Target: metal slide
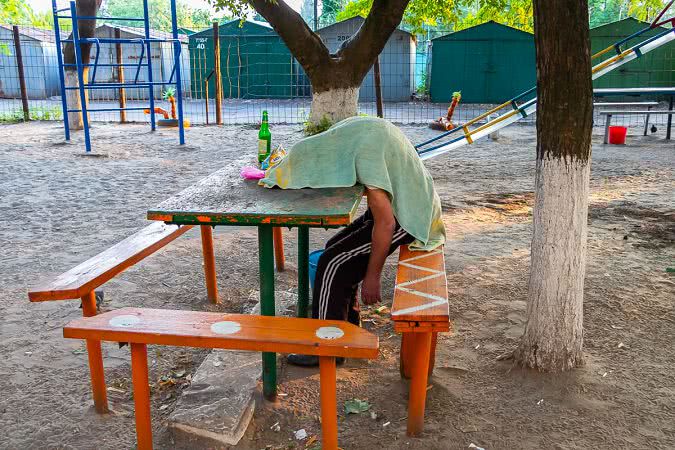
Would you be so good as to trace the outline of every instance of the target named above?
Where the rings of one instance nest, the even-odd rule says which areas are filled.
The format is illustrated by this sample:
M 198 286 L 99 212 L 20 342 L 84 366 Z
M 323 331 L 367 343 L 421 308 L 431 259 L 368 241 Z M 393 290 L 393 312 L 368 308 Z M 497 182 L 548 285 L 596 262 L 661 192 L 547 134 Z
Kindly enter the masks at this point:
M 536 86 L 514 98 L 480 115 L 460 126 L 415 146 L 422 160 L 429 159 L 469 144 L 535 113 L 537 106 L 536 97 L 519 104 L 521 100 L 536 92 Z M 592 60 L 614 50 L 617 54 L 594 66 L 592 70 L 592 79 L 594 80 L 651 51 L 675 40 L 675 17 L 662 21 L 663 14 L 675 3 L 675 0 L 671 0 L 649 27 L 631 35 L 592 56 Z M 664 31 L 625 50 L 621 50 L 622 45 L 652 29 L 669 23 L 672 28 Z M 489 116 L 510 107 L 510 110 L 491 120 Z M 474 126 L 487 117 L 487 122 L 469 130 L 469 126 Z M 437 143 L 445 138 L 449 138 L 445 142 Z

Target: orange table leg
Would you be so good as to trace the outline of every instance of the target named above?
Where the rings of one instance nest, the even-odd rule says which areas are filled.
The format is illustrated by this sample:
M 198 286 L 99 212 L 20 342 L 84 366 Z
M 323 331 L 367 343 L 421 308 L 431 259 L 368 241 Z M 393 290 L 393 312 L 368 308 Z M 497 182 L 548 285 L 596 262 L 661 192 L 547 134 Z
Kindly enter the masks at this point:
M 275 258 L 276 268 L 278 272 L 283 272 L 285 268 L 285 263 L 284 248 L 282 230 L 280 227 L 273 227 L 273 238 L 274 244 Z
M 437 331 L 436 333 L 432 333 L 432 338 L 430 350 L 430 356 L 429 365 L 428 376 L 432 376 L 435 365 L 435 355 L 437 343 L 438 335 Z
M 429 356 L 432 338 L 432 332 L 426 333 L 410 333 L 414 335 L 412 355 L 412 378 L 410 383 L 408 413 L 407 432 L 408 436 L 418 436 L 422 433 L 424 424 L 424 416 L 429 365 Z
M 201 225 L 200 227 L 201 233 L 204 267 L 208 299 L 213 303 L 219 303 L 216 277 L 214 249 L 213 243 L 212 230 L 210 226 L 206 225 Z
M 400 358 L 399 362 L 400 374 L 402 378 L 406 379 L 410 379 L 411 375 L 412 360 L 411 362 L 412 350 L 411 352 L 414 337 L 414 333 L 410 332 L 406 332 L 401 334 L 401 339 Z
M 107 413 L 109 410 L 108 406 L 101 346 L 101 341 L 89 339 L 86 342 L 91 381 L 95 410 L 99 413 Z M 83 316 L 88 317 L 95 316 L 97 313 L 95 294 L 93 291 L 82 297 L 82 302 Z
M 320 364 L 321 413 L 322 425 L 322 450 L 336 450 L 338 449 L 336 384 L 336 362 L 334 357 L 327 357 L 321 356 L 319 360 Z
M 138 450 L 152 450 L 152 432 L 150 406 L 150 393 L 148 380 L 147 346 L 144 344 L 131 343 L 132 376 L 137 438 L 137 446 Z

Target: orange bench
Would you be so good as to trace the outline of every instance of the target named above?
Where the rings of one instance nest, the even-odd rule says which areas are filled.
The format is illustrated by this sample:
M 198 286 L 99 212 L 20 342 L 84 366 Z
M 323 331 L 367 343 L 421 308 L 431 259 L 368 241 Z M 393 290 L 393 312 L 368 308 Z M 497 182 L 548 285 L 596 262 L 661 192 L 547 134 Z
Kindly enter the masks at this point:
M 91 317 L 76 319 L 66 326 L 63 333 L 65 338 L 85 339 L 89 342 L 109 341 L 130 343 L 138 450 L 152 450 L 152 433 L 148 379 L 147 344 L 242 350 L 260 352 L 299 353 L 320 356 L 321 409 L 322 417 L 322 449 L 327 450 L 337 450 L 337 414 L 335 357 L 364 358 L 377 358 L 379 345 L 377 336 L 347 322 L 294 318 L 186 311 L 125 308 Z
M 450 330 L 448 299 L 443 247 L 428 252 L 410 251 L 407 245 L 400 247 L 400 252 L 394 297 L 391 313 L 395 331 L 402 334 L 400 361 L 401 376 L 410 379 L 407 432 L 409 436 L 419 435 L 423 429 L 428 376 L 433 372 L 437 334 Z
M 42 283 L 30 290 L 28 294 L 30 302 L 36 302 L 75 299 L 81 299 L 84 317 L 96 316 L 97 310 L 95 294 L 96 289 L 117 275 L 145 258 L 187 232 L 193 226 L 176 226 L 155 222 L 110 248 L 51 280 Z M 108 411 L 107 399 L 100 343 L 96 341 L 88 341 L 87 346 L 95 407 L 98 412 L 103 413 Z M 213 247 L 211 241 L 211 229 L 206 227 L 206 233 L 202 229 L 202 239 L 205 249 L 205 260 L 213 261 Z M 213 289 L 209 290 L 209 296 L 218 294 L 215 290 L 215 268 L 213 268 Z M 210 285 L 207 269 L 207 287 Z

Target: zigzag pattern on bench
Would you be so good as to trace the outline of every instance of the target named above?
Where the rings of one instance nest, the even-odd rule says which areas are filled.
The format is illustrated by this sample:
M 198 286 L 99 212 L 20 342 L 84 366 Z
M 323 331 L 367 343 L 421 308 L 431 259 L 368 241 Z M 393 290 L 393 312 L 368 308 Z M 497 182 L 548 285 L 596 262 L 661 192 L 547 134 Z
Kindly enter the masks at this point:
M 430 252 L 410 251 L 406 246 L 402 246 L 400 250 L 399 265 L 391 314 L 397 330 L 411 326 L 402 322 L 417 322 L 415 326 L 421 326 L 420 322 L 439 322 L 428 325 L 438 331 L 449 331 L 448 314 L 449 316 L 447 289 L 443 251 L 442 247 Z

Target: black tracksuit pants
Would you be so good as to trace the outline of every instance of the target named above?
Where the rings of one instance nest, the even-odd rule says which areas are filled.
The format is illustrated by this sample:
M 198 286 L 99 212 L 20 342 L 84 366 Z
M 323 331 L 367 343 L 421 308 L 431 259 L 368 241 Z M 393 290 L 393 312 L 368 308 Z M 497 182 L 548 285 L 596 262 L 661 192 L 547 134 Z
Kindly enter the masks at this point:
M 357 294 L 359 283 L 365 278 L 371 251 L 372 234 L 374 221 L 371 211 L 369 209 L 365 214 L 340 231 L 327 242 L 325 251 L 319 259 L 314 284 L 312 317 L 321 319 L 334 320 L 347 320 L 358 325 L 358 309 Z M 401 228 L 397 221 L 393 236 L 389 254 L 393 253 L 399 246 L 413 242 L 415 238 Z

